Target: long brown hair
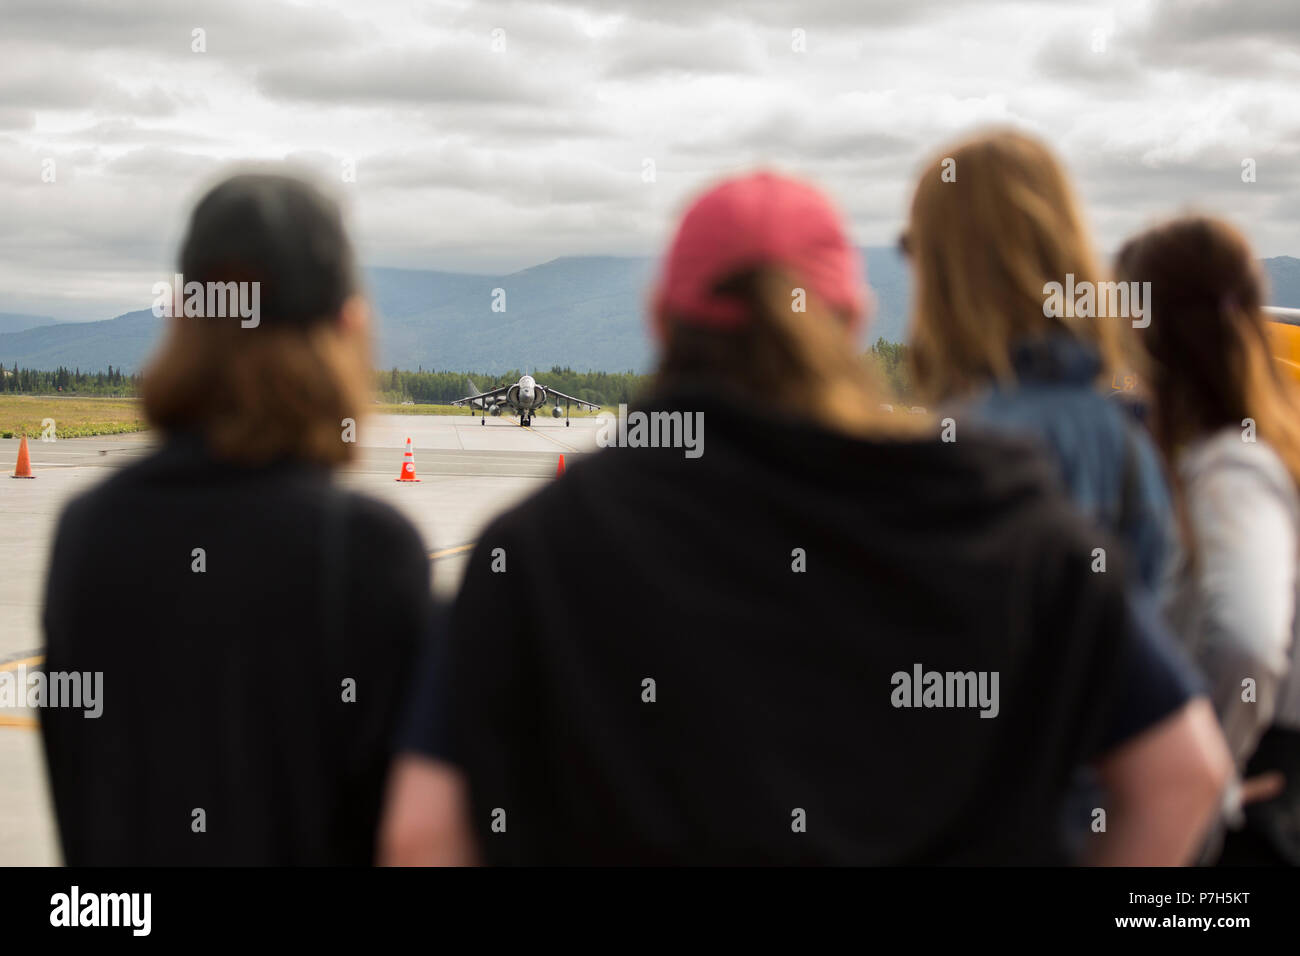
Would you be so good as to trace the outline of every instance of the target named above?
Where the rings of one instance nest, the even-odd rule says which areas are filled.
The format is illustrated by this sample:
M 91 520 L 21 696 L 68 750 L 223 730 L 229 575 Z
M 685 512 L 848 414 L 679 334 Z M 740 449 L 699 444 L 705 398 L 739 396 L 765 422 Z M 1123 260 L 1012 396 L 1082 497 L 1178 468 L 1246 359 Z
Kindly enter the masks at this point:
M 1300 394 L 1272 357 L 1263 310 L 1266 285 L 1246 238 L 1228 223 L 1212 218 L 1189 215 L 1154 228 L 1127 242 L 1117 256 L 1117 272 L 1124 281 L 1150 282 L 1149 326 L 1135 335 L 1147 355 L 1147 389 L 1154 401 L 1153 431 L 1164 456 L 1173 465 L 1184 445 L 1224 427 L 1243 428 L 1244 419 L 1253 419 L 1256 434 L 1278 454 L 1294 480 L 1300 485 Z M 1176 469 L 1172 469 L 1176 489 L 1180 487 Z
M 706 382 L 744 401 L 787 408 L 832 428 L 866 437 L 877 435 L 913 435 L 922 432 L 926 420 L 921 416 L 891 414 L 881 408 L 884 393 L 861 355 L 854 350 L 848 330 L 851 317 L 838 314 L 808 294 L 806 312 L 792 310 L 790 290 L 800 284 L 775 268 L 759 267 L 739 271 L 718 284 L 717 292 L 744 304 L 747 320 L 736 328 L 719 329 L 678 316 L 664 315 L 665 344 L 654 384 L 659 390 Z
M 1100 271 L 1078 203 L 1062 166 L 1041 142 L 1016 130 L 993 130 L 939 152 L 926 166 L 915 191 L 903 245 L 913 264 L 912 354 L 917 385 L 929 398 L 946 399 L 972 390 L 991 380 L 1014 381 L 1010 352 L 1019 340 L 1052 332 L 1071 334 L 1096 346 L 1104 363 L 1101 377 L 1108 380 L 1124 363 L 1118 318 L 1054 318 L 1044 314 L 1045 283 L 1065 281 L 1068 273 L 1077 281 L 1099 282 Z
M 356 443 L 343 440 L 345 419 L 357 420 L 365 411 L 370 391 L 369 350 L 363 334 L 348 335 L 334 323 L 320 323 L 304 327 L 242 329 L 238 322 L 182 317 L 173 318 L 168 337 L 144 374 L 143 401 L 146 416 L 153 425 L 167 432 L 190 431 L 202 436 L 214 457 L 237 463 L 258 464 L 282 458 L 326 464 L 343 463 L 352 457 Z

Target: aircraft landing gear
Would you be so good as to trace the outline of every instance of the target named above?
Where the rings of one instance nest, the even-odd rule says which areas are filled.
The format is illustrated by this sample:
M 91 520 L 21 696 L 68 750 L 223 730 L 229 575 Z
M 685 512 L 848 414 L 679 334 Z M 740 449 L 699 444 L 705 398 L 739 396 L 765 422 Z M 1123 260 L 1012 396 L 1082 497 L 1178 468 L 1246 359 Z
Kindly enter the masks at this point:
M 485 421 L 486 415 L 481 417 L 480 418 L 480 422 L 481 426 L 485 426 Z

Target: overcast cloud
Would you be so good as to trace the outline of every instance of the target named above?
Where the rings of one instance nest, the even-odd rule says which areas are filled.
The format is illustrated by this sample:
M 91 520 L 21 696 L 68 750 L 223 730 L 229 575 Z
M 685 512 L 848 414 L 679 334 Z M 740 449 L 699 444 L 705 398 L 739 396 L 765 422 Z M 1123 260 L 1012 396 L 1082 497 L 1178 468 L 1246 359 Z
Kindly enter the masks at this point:
M 1190 204 L 1237 219 L 1264 255 L 1300 254 L 1294 218 L 1300 206 L 1300 5 L 1257 0 L 1202 2 L 904 2 L 629 0 L 554 3 L 277 0 L 4 0 L 0 6 L 0 309 L 93 320 L 148 305 L 154 278 L 169 272 L 187 209 L 202 189 L 235 161 L 292 159 L 333 183 L 347 205 L 366 264 L 501 272 L 572 254 L 654 254 L 686 198 L 710 180 L 739 168 L 768 164 L 817 178 L 842 204 L 860 245 L 889 245 L 901 228 L 913 177 L 922 161 L 956 136 L 987 122 L 1017 124 L 1047 138 L 1075 172 L 1102 249 L 1114 248 L 1127 232 Z M 1240 165 L 1248 157 L 1257 163 L 1257 182 L 1243 184 Z M 205 30 L 206 52 L 192 52 L 195 29 Z M 41 181 L 52 160 L 55 182 Z

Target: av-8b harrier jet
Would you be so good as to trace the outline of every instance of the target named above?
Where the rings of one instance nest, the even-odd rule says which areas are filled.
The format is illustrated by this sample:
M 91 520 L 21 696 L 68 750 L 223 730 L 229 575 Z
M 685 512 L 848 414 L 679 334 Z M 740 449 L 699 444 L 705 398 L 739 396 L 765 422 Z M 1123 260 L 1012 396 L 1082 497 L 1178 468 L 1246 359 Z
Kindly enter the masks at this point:
M 548 400 L 553 401 L 552 416 L 556 418 L 563 416 L 567 427 L 569 423 L 568 412 L 571 405 L 596 411 L 600 406 L 536 383 L 532 376 L 525 374 L 514 384 L 499 386 L 481 393 L 472 381 L 467 379 L 471 394 L 450 404 L 457 405 L 467 405 L 485 411 L 481 423 L 485 424 L 486 415 L 499 416 L 505 408 L 513 409 L 513 414 L 519 415 L 521 427 L 529 427 L 534 414 L 544 407 Z M 564 404 L 563 414 L 560 405 L 561 400 Z

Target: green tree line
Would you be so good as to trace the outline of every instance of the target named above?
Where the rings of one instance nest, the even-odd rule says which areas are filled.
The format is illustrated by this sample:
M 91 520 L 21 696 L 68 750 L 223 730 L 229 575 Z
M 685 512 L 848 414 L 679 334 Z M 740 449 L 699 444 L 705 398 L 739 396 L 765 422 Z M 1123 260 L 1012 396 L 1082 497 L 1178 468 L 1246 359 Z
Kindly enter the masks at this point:
M 494 375 L 482 372 L 406 370 L 394 369 L 374 372 L 374 387 L 379 400 L 394 403 L 410 401 L 420 404 L 444 404 L 469 395 L 468 380 L 472 380 L 479 390 L 487 391 L 496 386 L 517 382 L 522 373 L 517 369 Z M 143 379 L 141 373 L 126 374 L 109 366 L 106 371 L 87 372 L 61 367 L 51 371 L 21 368 L 15 362 L 11 369 L 0 366 L 0 393 L 23 394 L 70 394 L 113 397 L 137 396 Z M 580 399 L 607 407 L 630 402 L 650 385 L 651 375 L 632 372 L 579 372 L 567 367 L 553 366 L 550 370 L 530 373 L 542 383 Z M 881 383 L 891 398 L 911 398 L 907 346 L 878 339 L 865 355 Z
M 111 397 L 130 397 L 137 394 L 142 380 L 141 374 L 126 374 L 110 365 L 106 371 L 86 372 L 59 367 L 53 371 L 21 368 L 15 362 L 11 368 L 5 368 L 0 364 L 0 393 L 21 394 L 55 394 L 59 393 Z
M 879 337 L 867 354 L 867 360 L 874 368 L 879 382 L 889 397 L 895 400 L 904 400 L 910 403 L 915 398 L 910 373 L 910 359 L 906 344 L 889 342 Z

